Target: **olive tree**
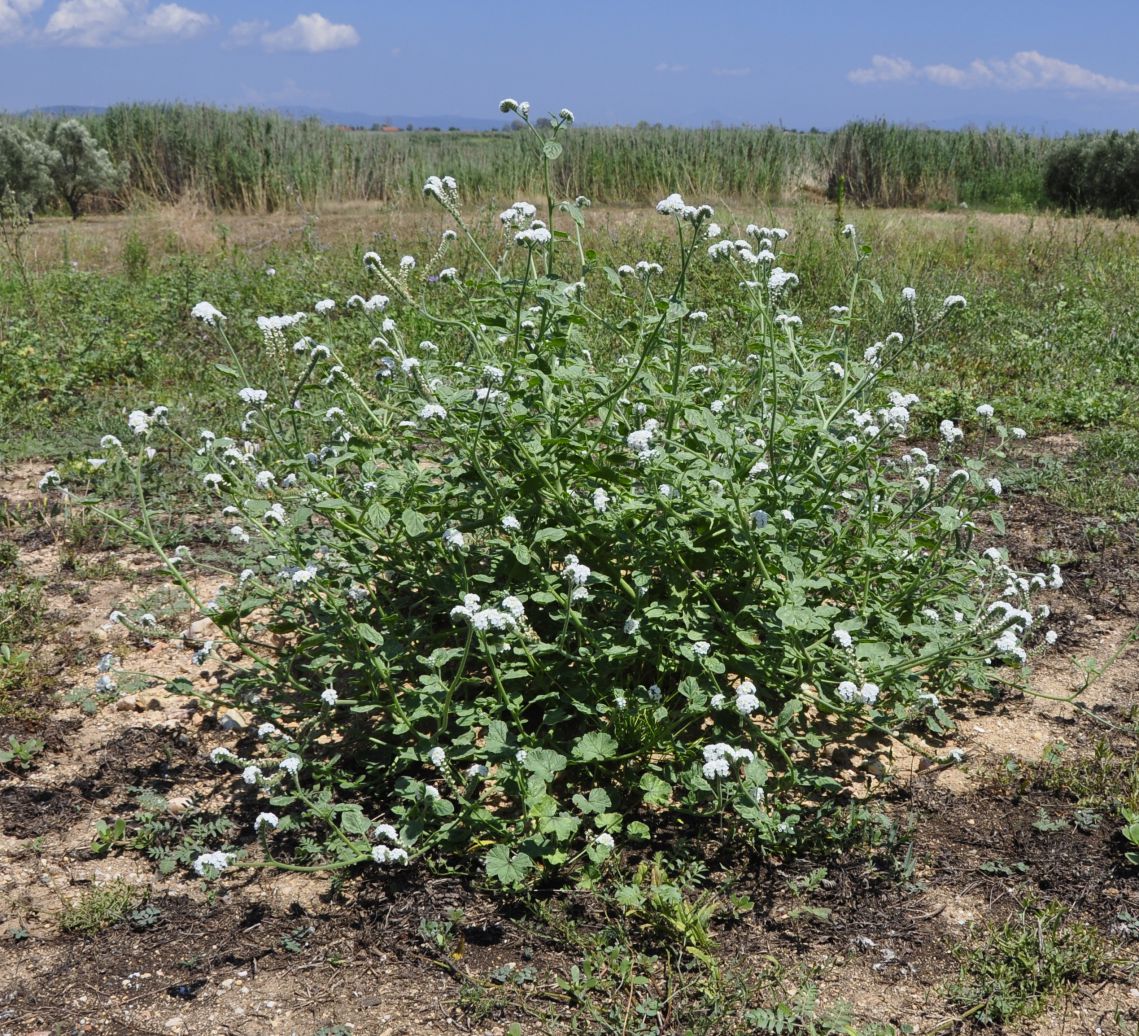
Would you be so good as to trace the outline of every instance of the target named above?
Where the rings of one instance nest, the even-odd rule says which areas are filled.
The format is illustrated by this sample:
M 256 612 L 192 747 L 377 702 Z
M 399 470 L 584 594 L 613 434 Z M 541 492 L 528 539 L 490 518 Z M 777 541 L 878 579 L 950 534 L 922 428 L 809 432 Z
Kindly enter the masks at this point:
M 78 218 L 80 201 L 89 194 L 117 187 L 123 181 L 122 173 L 113 163 L 106 149 L 102 148 L 84 125 L 73 118 L 52 123 L 47 132 L 45 141 L 55 156 L 50 169 L 55 189 L 66 201 L 73 218 Z
M 39 205 L 55 193 L 52 171 L 60 157 L 51 147 L 29 135 L 16 125 L 0 125 L 0 208 L 8 215 L 28 216 Z

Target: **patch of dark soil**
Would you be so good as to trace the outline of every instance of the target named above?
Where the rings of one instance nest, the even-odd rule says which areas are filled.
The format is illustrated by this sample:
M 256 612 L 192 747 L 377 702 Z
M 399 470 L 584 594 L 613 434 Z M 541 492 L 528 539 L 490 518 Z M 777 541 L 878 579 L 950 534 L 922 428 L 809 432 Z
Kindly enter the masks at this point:
M 1009 548 L 1011 564 L 1024 570 L 1038 571 L 1054 561 L 1060 564 L 1065 581 L 1063 601 L 1058 611 L 1074 625 L 1071 632 L 1077 633 L 1083 615 L 1105 616 L 1123 615 L 1139 619 L 1139 526 L 1133 523 L 1106 523 L 1099 518 L 1069 511 L 1038 496 L 1016 494 L 1009 497 L 1003 509 L 1009 533 L 1001 542 Z
M 6 835 L 24 839 L 37 837 L 69 827 L 86 809 L 82 794 L 74 787 L 45 787 L 28 783 L 0 786 L 0 829 Z
M 11 983 L 5 1020 L 29 1027 L 81 1023 L 84 1018 L 98 1017 L 98 1032 L 149 1033 L 162 1030 L 161 1022 L 150 1027 L 139 1016 L 161 1014 L 201 1019 L 212 1011 L 226 1011 L 229 1017 L 266 1004 L 252 1002 L 247 987 L 272 991 L 292 1009 L 309 1009 L 316 1025 L 343 1019 L 345 1002 L 367 1014 L 404 999 L 421 998 L 425 1014 L 431 1001 L 453 1003 L 465 976 L 483 976 L 533 956 L 504 925 L 500 940 L 494 926 L 459 923 L 440 929 L 442 944 L 427 939 L 409 910 L 377 916 L 364 894 L 357 903 L 330 902 L 327 907 L 310 913 L 297 906 L 276 912 L 263 905 L 240 910 L 225 900 L 210 906 L 184 897 L 151 898 L 158 917 L 141 930 L 126 921 L 93 936 L 66 935 L 0 950 L 0 967 Z M 471 916 L 496 910 L 494 901 L 465 894 L 462 898 Z M 254 1022 L 250 1029 L 191 1027 L 181 1031 L 269 1032 L 268 1022 Z M 445 919 L 449 911 L 429 908 L 420 917 Z M 331 1016 L 340 986 L 338 1018 Z M 403 1017 L 416 1017 L 405 1007 Z M 357 1031 L 383 1031 L 365 1026 Z
M 1119 910 L 1139 911 L 1139 871 L 1126 865 L 1117 838 L 1115 818 L 1109 811 L 1080 811 L 1070 798 L 1037 789 L 1020 792 L 992 786 L 972 795 L 939 794 L 919 823 L 914 843 L 932 885 L 967 890 L 985 900 L 992 908 L 1003 899 L 1029 892 L 1039 899 L 1063 903 L 1074 915 L 1107 931 L 1114 925 Z
M 150 727 L 137 727 L 126 730 L 100 750 L 101 770 L 104 776 L 121 775 L 122 781 L 135 782 L 145 779 L 187 777 L 186 767 L 198 763 L 196 769 L 204 773 L 205 769 L 201 764 L 200 749 L 189 739 L 172 730 L 160 730 Z

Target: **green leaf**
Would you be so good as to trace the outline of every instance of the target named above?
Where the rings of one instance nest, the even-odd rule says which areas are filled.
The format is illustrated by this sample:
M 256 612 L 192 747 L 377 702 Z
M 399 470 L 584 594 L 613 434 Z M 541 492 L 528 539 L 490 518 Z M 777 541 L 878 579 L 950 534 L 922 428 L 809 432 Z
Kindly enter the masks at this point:
M 654 774 L 646 772 L 641 778 L 640 787 L 644 792 L 643 800 L 646 805 L 667 806 L 671 800 L 673 790 L 671 785 Z
M 365 513 L 367 521 L 371 526 L 382 529 L 387 526 L 391 518 L 391 513 L 385 506 L 377 501 L 371 504 L 367 509 Z
M 584 227 L 585 223 L 584 215 L 580 207 L 571 202 L 563 202 L 560 207 L 564 211 L 569 214 L 577 226 Z
M 542 153 L 548 160 L 553 161 L 557 159 L 562 155 L 563 151 L 562 145 L 556 141 L 552 140 L 547 140 L 543 142 Z
M 401 519 L 403 525 L 409 537 L 414 538 L 421 536 L 426 532 L 427 528 L 426 522 L 423 515 L 411 508 L 407 508 L 402 512 Z
M 585 762 L 600 761 L 612 758 L 618 752 L 618 742 L 610 735 L 603 732 L 592 732 L 584 735 L 578 740 L 573 749 L 573 756 Z
M 350 509 L 351 505 L 346 501 L 342 499 L 333 497 L 317 501 L 311 505 L 314 510 L 322 513 L 340 511 Z
M 592 788 L 587 796 L 576 794 L 572 797 L 574 803 L 584 814 L 599 814 L 608 809 L 612 804 L 609 794 L 602 788 Z
M 499 844 L 491 848 L 485 859 L 485 868 L 489 877 L 508 887 L 518 887 L 523 881 L 527 872 L 534 866 L 533 859 L 522 853 L 511 854 L 509 846 Z
M 567 841 L 576 833 L 580 826 L 580 819 L 566 813 L 561 813 L 554 816 L 542 819 L 539 824 L 540 829 L 543 833 L 552 834 L 557 841 Z
M 618 887 L 614 894 L 614 898 L 618 904 L 630 909 L 638 909 L 644 905 L 645 899 L 643 891 L 638 887 L 631 885 L 623 885 Z
M 363 835 L 367 833 L 371 825 L 370 820 L 357 808 L 343 810 L 340 817 L 340 825 L 346 833 L 353 835 Z
M 377 646 L 381 646 L 385 643 L 382 634 L 367 623 L 360 622 L 356 624 L 356 632 L 362 639 L 371 644 Z
M 531 562 L 531 554 L 528 548 L 522 544 L 514 544 L 511 549 L 514 556 L 520 565 L 525 566 L 529 566 Z
M 827 623 L 815 610 L 803 604 L 788 603 L 777 609 L 776 616 L 786 629 L 806 631 L 827 629 Z
M 488 724 L 484 747 L 489 756 L 500 756 L 510 751 L 510 735 L 506 723 L 500 720 L 493 720 Z
M 524 765 L 528 771 L 545 781 L 551 780 L 564 769 L 568 761 L 564 755 L 548 749 L 532 749 L 528 751 Z
M 994 528 L 998 534 L 1003 535 L 1005 534 L 1006 530 L 1005 522 L 1003 516 L 997 511 L 992 511 L 990 514 L 990 519 Z
M 534 545 L 545 541 L 554 542 L 562 540 L 566 537 L 566 533 L 564 529 L 547 527 L 539 530 L 535 535 L 533 539 Z

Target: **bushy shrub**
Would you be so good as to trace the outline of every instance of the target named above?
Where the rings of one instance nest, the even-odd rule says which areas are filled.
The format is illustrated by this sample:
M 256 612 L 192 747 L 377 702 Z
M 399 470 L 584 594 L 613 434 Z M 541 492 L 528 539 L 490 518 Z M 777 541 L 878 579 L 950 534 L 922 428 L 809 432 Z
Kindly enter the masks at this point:
M 106 149 L 102 148 L 84 125 L 73 119 L 53 122 L 49 127 L 44 141 L 54 154 L 50 172 L 56 190 L 66 203 L 73 219 L 79 217 L 81 201 L 90 194 L 116 189 L 126 178 L 124 172 L 114 165 Z
M 978 554 L 971 542 L 1001 486 L 962 452 L 963 428 L 946 418 L 938 458 L 903 444 L 916 398 L 889 386 L 890 362 L 966 303 L 958 296 L 927 308 L 908 288 L 897 308 L 909 325 L 872 341 L 858 323 L 864 250 L 851 226 L 845 232 L 855 269 L 848 299 L 826 312 L 797 314 L 785 229 L 750 226 L 734 241 L 713 222 L 713 211 L 670 195 L 657 208 L 676 237 L 675 261 L 601 268 L 573 242 L 588 202 L 516 203 L 502 214 L 502 256 L 493 258 L 469 235 L 471 274 L 446 265 L 451 231 L 431 259 L 364 257 L 382 291 L 316 303 L 315 313 L 261 318 L 265 363 L 247 370 L 233 350 L 231 374 L 248 411 L 240 430 L 184 443 L 200 484 L 248 559 L 214 600 L 198 603 L 242 652 L 219 696 L 256 714 L 261 745 L 240 758 L 222 747 L 213 754 L 269 799 L 256 827 L 267 849 L 296 867 L 339 868 L 371 859 L 390 866 L 415 856 L 480 857 L 491 877 L 516 886 L 581 860 L 594 867 L 619 845 L 642 843 L 666 830 L 738 838 L 772 852 L 799 847 L 841 806 L 844 789 L 824 756 L 866 730 L 889 736 L 915 726 L 945 729 L 944 699 L 989 685 L 997 662 L 1021 663 L 1034 621 L 1027 598 L 1047 577 L 1018 577 L 995 548 Z M 177 438 L 163 409 L 130 414 L 131 450 L 107 436 L 107 456 L 141 473 L 159 438 Z M 692 270 L 704 263 L 730 264 L 739 287 L 732 297 L 693 298 Z M 512 100 L 548 169 L 572 114 L 563 110 L 545 132 Z M 455 181 L 431 177 L 424 188 L 465 229 Z M 352 370 L 337 343 L 370 336 L 375 362 Z M 1009 433 L 984 406 L 974 418 L 983 442 L 998 449 Z M 163 559 L 193 595 L 195 556 L 182 548 Z M 205 301 L 193 310 L 226 344 L 232 323 Z M 734 328 L 729 347 L 711 348 L 706 309 Z M 206 875 L 242 859 L 230 846 L 198 861 Z M 434 341 L 409 339 L 406 328 L 428 321 Z
M 1072 212 L 1090 210 L 1114 216 L 1139 214 L 1139 134 L 1133 131 L 1126 134 L 1116 132 L 1100 135 L 1072 137 L 1060 143 L 1050 156 L 1045 169 L 1045 192 L 1049 201 Z
M 124 171 L 115 167 L 105 149 L 101 147 L 86 127 L 76 120 L 70 119 L 50 123 L 42 140 L 17 126 L 9 124 L 0 125 L 0 203 L 11 213 L 27 215 L 59 198 L 65 202 L 73 218 L 78 217 L 82 200 L 90 194 L 116 189 L 125 179 Z
M 58 156 L 45 144 L 12 125 L 0 125 L 0 216 L 12 215 L 27 216 L 55 192 L 50 170 Z

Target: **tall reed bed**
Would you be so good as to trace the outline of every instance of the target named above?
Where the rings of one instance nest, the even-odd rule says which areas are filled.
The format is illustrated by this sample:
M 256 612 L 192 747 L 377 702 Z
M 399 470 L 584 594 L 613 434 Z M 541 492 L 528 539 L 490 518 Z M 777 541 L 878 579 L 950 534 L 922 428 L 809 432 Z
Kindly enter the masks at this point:
M 587 193 L 596 201 L 644 203 L 676 189 L 713 197 L 785 201 L 803 193 L 836 196 L 840 182 L 849 201 L 870 205 L 955 205 L 963 202 L 1024 209 L 1044 203 L 1043 168 L 1056 142 L 1000 128 L 951 132 L 856 121 L 832 133 L 787 131 L 778 127 L 682 129 L 647 125 L 582 129 L 567 140 L 554 185 L 565 196 Z M 116 161 L 129 164 L 130 176 L 119 203 L 138 195 L 169 202 L 190 192 L 218 210 L 270 211 L 294 201 L 359 200 L 395 201 L 418 194 L 426 174 L 447 169 L 463 183 L 468 198 L 490 200 L 539 187 L 540 169 L 519 133 L 507 131 L 487 133 L 351 131 L 272 113 L 175 104 L 119 105 L 84 120 Z

